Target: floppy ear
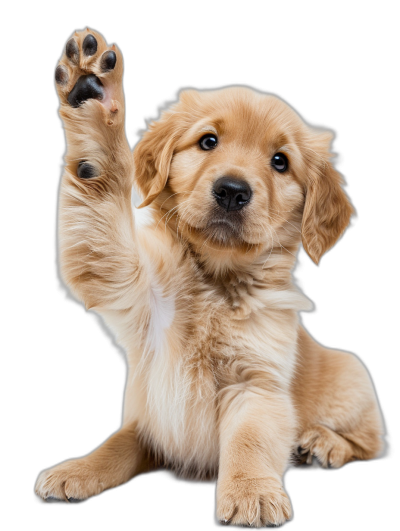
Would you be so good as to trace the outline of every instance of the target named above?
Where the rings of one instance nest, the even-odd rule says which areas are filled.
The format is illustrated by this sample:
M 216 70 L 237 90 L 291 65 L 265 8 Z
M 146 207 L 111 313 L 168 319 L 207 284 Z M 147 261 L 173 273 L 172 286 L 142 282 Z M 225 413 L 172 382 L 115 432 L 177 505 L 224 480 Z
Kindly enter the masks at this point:
M 164 113 L 158 122 L 153 122 L 143 136 L 142 140 L 138 144 L 134 151 L 135 173 L 135 181 L 144 200 L 138 208 L 144 207 L 150 204 L 163 190 L 167 182 L 171 162 L 176 142 L 181 134 L 181 129 L 176 113 L 169 111 Z
M 306 195 L 301 230 L 303 247 L 314 262 L 317 264 L 324 253 L 333 246 L 348 225 L 354 209 L 342 188 L 343 181 L 340 175 L 333 167 L 330 161 L 329 147 L 331 135 L 319 135 L 318 142 L 307 152 L 311 154 L 308 161 L 308 183 L 306 187 Z

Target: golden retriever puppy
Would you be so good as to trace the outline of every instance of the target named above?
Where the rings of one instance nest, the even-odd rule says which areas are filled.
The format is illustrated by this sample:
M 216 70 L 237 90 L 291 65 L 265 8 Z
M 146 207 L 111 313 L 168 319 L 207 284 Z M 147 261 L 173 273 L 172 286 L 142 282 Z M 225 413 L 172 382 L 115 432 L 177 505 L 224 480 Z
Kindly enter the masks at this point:
M 336 242 L 348 224 L 353 209 L 342 187 L 342 179 L 330 163 L 331 134 L 309 128 L 291 108 L 277 98 L 240 87 L 203 92 L 182 91 L 178 102 L 151 125 L 132 154 L 124 133 L 123 60 L 117 46 L 109 47 L 97 32 L 86 30 L 71 37 L 55 73 L 68 147 L 60 201 L 60 258 L 64 281 L 86 306 L 102 315 L 126 351 L 129 367 L 122 428 L 89 456 L 66 462 L 40 473 L 35 490 L 43 499 L 81 500 L 129 480 L 138 473 L 162 465 L 199 477 L 217 476 L 217 517 L 221 522 L 255 526 L 280 524 L 291 518 L 291 504 L 282 486 L 282 477 L 294 453 L 301 462 L 310 462 L 314 455 L 323 466 L 339 467 L 354 459 L 367 459 L 376 456 L 382 447 L 382 423 L 371 381 L 362 364 L 352 354 L 325 349 L 315 342 L 299 324 L 298 312 L 309 307 L 309 302 L 293 283 L 291 274 L 300 243 L 315 263 Z M 135 183 L 143 202 L 133 212 L 131 195 Z

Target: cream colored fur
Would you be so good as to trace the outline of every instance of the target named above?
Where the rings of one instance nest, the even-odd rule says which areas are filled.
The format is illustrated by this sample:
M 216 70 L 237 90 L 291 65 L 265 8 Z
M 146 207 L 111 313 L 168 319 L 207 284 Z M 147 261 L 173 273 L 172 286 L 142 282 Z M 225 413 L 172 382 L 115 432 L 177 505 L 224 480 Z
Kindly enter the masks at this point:
M 179 101 L 148 129 L 132 155 L 124 134 L 124 100 L 122 90 L 122 54 L 113 46 L 118 58 L 114 71 L 103 73 L 100 67 L 101 54 L 109 48 L 99 34 L 91 31 L 99 43 L 96 55 L 85 57 L 80 46 L 89 30 L 74 34 L 81 55 L 70 60 L 65 54 L 60 62 L 69 76 L 58 88 L 68 147 L 60 201 L 60 258 L 63 277 L 75 296 L 102 316 L 126 351 L 129 368 L 122 429 L 96 451 L 80 460 L 67 461 L 40 474 L 35 490 L 42 498 L 83 499 L 130 479 L 137 473 L 162 464 L 197 477 L 218 476 L 217 515 L 221 521 L 247 525 L 281 524 L 292 516 L 290 502 L 282 487 L 282 477 L 294 453 L 299 462 L 309 462 L 314 454 L 323 465 L 340 466 L 353 459 L 368 459 L 378 454 L 382 445 L 382 424 L 370 378 L 359 361 L 350 354 L 328 350 L 315 343 L 300 326 L 298 312 L 311 306 L 293 283 L 291 273 L 300 243 L 315 262 L 335 243 L 348 224 L 352 208 L 341 186 L 342 180 L 331 164 L 329 149 L 331 134 L 310 129 L 293 110 L 277 98 L 239 87 L 208 92 L 182 91 Z M 219 215 L 211 190 L 214 181 L 224 174 L 246 179 L 254 192 L 238 230 L 214 221 Z M 106 96 L 101 102 L 91 98 L 78 108 L 71 108 L 66 99 L 81 73 L 95 73 L 102 81 Z M 207 132 L 219 135 L 219 146 L 211 152 L 199 150 L 198 139 Z M 280 151 L 289 157 L 289 171 L 280 175 L 270 165 L 271 157 Z M 77 167 L 80 160 L 89 161 L 97 171 L 97 177 L 85 180 L 77 178 Z M 141 195 L 143 210 L 132 208 L 133 183 Z

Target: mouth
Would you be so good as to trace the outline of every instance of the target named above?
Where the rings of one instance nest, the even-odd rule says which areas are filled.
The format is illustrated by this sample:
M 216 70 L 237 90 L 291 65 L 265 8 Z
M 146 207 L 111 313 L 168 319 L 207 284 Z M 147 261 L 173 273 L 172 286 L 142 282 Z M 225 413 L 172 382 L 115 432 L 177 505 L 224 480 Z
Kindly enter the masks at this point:
M 236 224 L 235 224 L 231 221 L 227 219 L 222 219 L 213 219 L 209 221 L 206 228 L 209 229 L 210 227 L 217 226 L 224 226 L 229 227 L 233 230 L 237 230 Z
M 240 226 L 236 220 L 232 220 L 224 218 L 213 219 L 209 220 L 205 229 L 208 236 L 211 240 L 219 241 L 217 242 L 221 243 L 225 243 L 232 242 L 232 240 L 240 240 Z

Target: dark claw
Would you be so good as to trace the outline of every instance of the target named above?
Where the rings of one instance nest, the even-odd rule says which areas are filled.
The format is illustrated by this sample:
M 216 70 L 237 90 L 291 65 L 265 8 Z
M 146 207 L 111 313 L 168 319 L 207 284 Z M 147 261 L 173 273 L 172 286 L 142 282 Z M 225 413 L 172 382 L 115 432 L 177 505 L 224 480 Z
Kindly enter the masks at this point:
M 89 75 L 81 76 L 68 96 L 68 100 L 69 104 L 73 107 L 79 107 L 80 104 L 89 99 L 103 99 L 103 91 L 101 82 L 95 75 L 91 74 Z
M 63 502 L 64 500 L 51 496 L 50 496 L 46 498 L 45 497 L 45 501 L 51 503 Z
M 60 65 L 56 67 L 55 75 L 55 79 L 57 83 L 58 84 L 63 85 L 67 83 L 68 81 L 68 74 L 67 70 L 64 66 Z
M 83 500 L 75 498 L 71 498 L 73 497 L 69 498 L 68 497 L 68 501 L 71 503 L 80 503 L 82 500 L 83 502 Z
M 83 51 L 86 56 L 93 56 L 97 51 L 97 41 L 93 35 L 89 34 L 85 37 L 82 46 Z
M 304 452 L 304 448 L 302 446 L 298 446 L 297 451 L 298 454 L 302 454 Z
M 107 71 L 113 70 L 116 64 L 117 59 L 116 54 L 114 51 L 108 51 L 103 54 L 101 61 L 101 68 L 104 72 Z
M 98 174 L 95 167 L 90 164 L 89 162 L 85 161 L 81 161 L 78 166 L 77 173 L 78 177 L 82 179 L 89 179 L 97 176 Z
M 78 61 L 79 57 L 79 50 L 78 46 L 76 42 L 72 37 L 67 43 L 66 46 L 66 54 L 68 58 L 72 61 L 76 63 Z
M 312 456 L 313 462 L 313 464 L 316 465 L 320 466 L 321 464 L 321 462 L 316 455 L 314 455 Z

